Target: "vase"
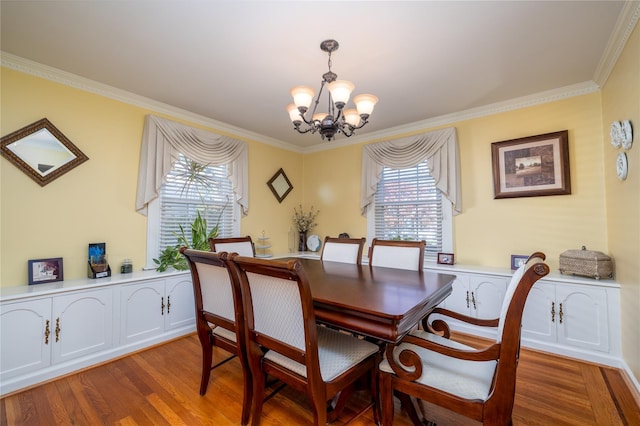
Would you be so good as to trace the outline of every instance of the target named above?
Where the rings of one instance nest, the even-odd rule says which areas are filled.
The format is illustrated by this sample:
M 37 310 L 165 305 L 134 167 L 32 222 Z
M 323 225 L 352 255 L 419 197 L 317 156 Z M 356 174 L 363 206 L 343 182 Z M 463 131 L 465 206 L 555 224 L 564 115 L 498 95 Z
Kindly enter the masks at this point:
M 307 233 L 302 231 L 300 231 L 299 234 L 299 251 L 306 251 L 306 247 Z

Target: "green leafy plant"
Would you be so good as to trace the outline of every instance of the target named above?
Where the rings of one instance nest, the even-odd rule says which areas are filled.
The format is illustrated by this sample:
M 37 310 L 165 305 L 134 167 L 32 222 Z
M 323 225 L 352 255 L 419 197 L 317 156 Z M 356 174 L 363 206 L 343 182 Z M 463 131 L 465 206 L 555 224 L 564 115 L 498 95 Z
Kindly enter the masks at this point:
M 157 266 L 156 270 L 160 272 L 164 271 L 171 267 L 177 270 L 185 270 L 189 268 L 185 258 L 180 252 L 180 247 L 185 246 L 197 250 L 203 250 L 208 251 L 210 247 L 208 242 L 209 238 L 217 238 L 219 230 L 219 225 L 217 224 L 209 231 L 207 231 L 207 222 L 198 211 L 196 217 L 191 225 L 191 239 L 189 240 L 182 225 L 179 225 L 180 233 L 174 233 L 178 239 L 178 244 L 166 247 L 161 253 L 158 259 L 153 259 Z
M 190 224 L 191 232 L 191 239 L 187 238 L 184 227 L 179 225 L 180 232 L 174 233 L 178 241 L 175 245 L 166 247 L 161 253 L 158 259 L 152 259 L 157 266 L 156 270 L 161 272 L 171 268 L 178 270 L 185 270 L 189 268 L 186 259 L 179 251 L 182 246 L 197 250 L 209 250 L 208 238 L 217 238 L 219 234 L 219 223 L 223 213 L 230 200 L 228 199 L 221 211 L 216 224 L 212 229 L 208 230 L 206 218 L 202 216 L 198 209 L 196 219 Z M 205 197 L 212 187 L 212 181 L 207 171 L 208 164 L 202 164 L 182 156 L 175 166 L 177 180 L 183 183 L 180 194 L 198 194 L 206 212 L 207 208 Z

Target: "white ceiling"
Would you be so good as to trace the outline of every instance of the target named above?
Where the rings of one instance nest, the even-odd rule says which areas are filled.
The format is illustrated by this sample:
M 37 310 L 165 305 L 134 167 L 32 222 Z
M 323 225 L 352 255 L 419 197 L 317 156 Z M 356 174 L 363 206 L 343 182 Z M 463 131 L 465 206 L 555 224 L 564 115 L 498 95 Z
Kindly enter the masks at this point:
M 327 71 L 327 54 L 319 49 L 320 42 L 331 37 L 341 45 L 332 57 L 332 71 L 356 84 L 355 93 L 372 93 L 380 97 L 369 124 L 358 132 L 359 136 L 582 83 L 602 84 L 619 36 L 630 25 L 623 18 L 631 11 L 637 21 L 638 2 L 604 1 L 337 1 L 154 1 L 132 0 L 108 1 L 1 1 L 1 51 L 162 103 L 275 140 L 304 149 L 322 143 L 319 135 L 295 134 L 284 107 L 292 101 L 288 89 L 301 83 L 319 89 L 322 74 Z

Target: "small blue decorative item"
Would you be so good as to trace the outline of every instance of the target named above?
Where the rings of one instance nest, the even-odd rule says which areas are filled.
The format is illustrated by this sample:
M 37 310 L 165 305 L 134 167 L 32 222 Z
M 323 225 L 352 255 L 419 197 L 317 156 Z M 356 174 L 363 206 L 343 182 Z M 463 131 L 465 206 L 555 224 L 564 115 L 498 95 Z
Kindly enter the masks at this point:
M 111 276 L 111 270 L 107 260 L 106 247 L 106 243 L 90 243 L 88 247 L 88 278 L 99 278 Z

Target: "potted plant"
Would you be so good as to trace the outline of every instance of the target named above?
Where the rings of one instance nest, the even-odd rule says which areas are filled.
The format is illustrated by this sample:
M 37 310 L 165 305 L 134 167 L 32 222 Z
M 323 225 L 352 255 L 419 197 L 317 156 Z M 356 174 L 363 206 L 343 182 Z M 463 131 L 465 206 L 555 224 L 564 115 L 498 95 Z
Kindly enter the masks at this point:
M 160 272 L 164 271 L 171 267 L 177 270 L 185 270 L 189 268 L 185 258 L 180 252 L 180 247 L 185 246 L 192 249 L 208 251 L 210 247 L 208 242 L 209 238 L 216 238 L 218 235 L 219 228 L 217 223 L 210 231 L 207 231 L 207 222 L 198 211 L 196 217 L 191 225 L 191 244 L 187 238 L 183 226 L 179 224 L 180 232 L 176 234 L 179 243 L 173 246 L 168 246 L 163 250 L 158 258 L 153 260 L 157 265 L 156 270 Z
M 190 224 L 191 232 L 191 239 L 187 238 L 183 225 L 179 225 L 180 232 L 173 234 L 178 238 L 178 243 L 172 246 L 168 246 L 163 250 L 158 258 L 153 260 L 157 266 L 156 271 L 161 272 L 171 268 L 178 270 L 185 270 L 189 268 L 185 258 L 180 252 L 180 247 L 185 246 L 192 249 L 209 251 L 210 247 L 208 242 L 209 238 L 214 238 L 218 237 L 219 231 L 219 222 L 226 205 L 222 209 L 218 218 L 218 223 L 209 231 L 208 229 L 206 217 L 202 217 L 200 210 L 197 211 L 196 219 Z M 205 210 L 206 205 L 202 191 L 208 190 L 211 186 L 211 182 L 205 172 L 207 166 L 185 158 L 185 167 L 184 171 L 180 177 L 184 182 L 181 193 L 193 191 L 198 192 Z

